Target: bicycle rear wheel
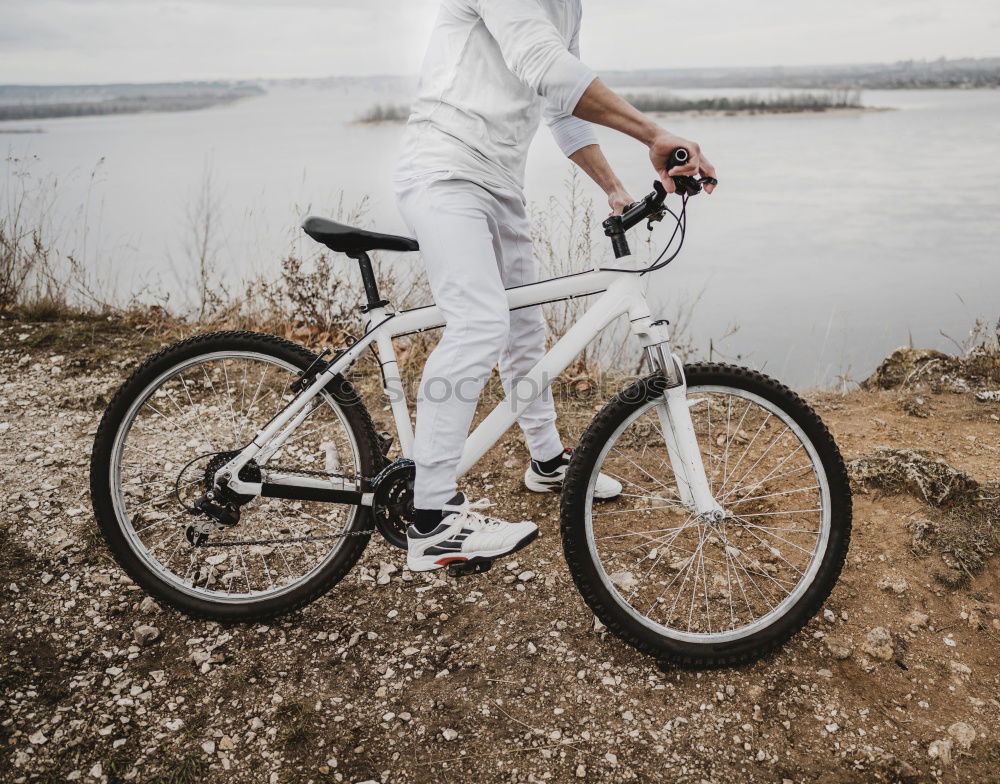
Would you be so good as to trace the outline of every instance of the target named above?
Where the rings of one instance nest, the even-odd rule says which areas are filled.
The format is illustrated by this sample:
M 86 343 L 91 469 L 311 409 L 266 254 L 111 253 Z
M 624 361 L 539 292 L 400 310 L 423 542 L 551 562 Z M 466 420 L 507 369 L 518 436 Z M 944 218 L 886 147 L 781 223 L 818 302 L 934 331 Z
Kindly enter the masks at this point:
M 722 666 L 754 660 L 783 643 L 816 613 L 834 586 L 848 549 L 851 523 L 851 496 L 844 463 L 831 435 L 811 408 L 790 390 L 760 373 L 718 363 L 687 367 L 688 401 L 710 488 L 726 515 L 719 522 L 698 517 L 684 500 L 683 485 L 674 475 L 657 412 L 665 388 L 662 376 L 648 376 L 622 392 L 595 417 L 572 456 L 562 497 L 562 537 L 571 572 L 585 600 L 609 629 L 634 647 L 663 659 L 696 666 Z M 610 503 L 594 504 L 593 489 L 599 471 L 614 477 L 625 486 L 622 495 Z
M 150 358 L 133 373 L 112 400 L 97 431 L 91 464 L 91 494 L 97 521 L 112 553 L 129 575 L 150 594 L 190 615 L 225 621 L 263 620 L 304 606 L 340 581 L 362 554 L 371 533 L 370 509 L 359 506 L 268 498 L 238 497 L 226 500 L 240 508 L 238 524 L 201 535 L 197 527 L 208 519 L 188 512 L 194 498 L 212 488 L 215 471 L 249 442 L 256 432 L 293 398 L 288 386 L 316 357 L 310 351 L 277 337 L 249 332 L 221 332 L 187 339 Z M 268 465 L 279 464 L 282 471 L 337 472 L 360 489 L 375 472 L 380 455 L 372 421 L 348 381 L 337 376 L 317 398 L 315 406 Z M 268 468 L 251 463 L 243 470 L 258 475 Z

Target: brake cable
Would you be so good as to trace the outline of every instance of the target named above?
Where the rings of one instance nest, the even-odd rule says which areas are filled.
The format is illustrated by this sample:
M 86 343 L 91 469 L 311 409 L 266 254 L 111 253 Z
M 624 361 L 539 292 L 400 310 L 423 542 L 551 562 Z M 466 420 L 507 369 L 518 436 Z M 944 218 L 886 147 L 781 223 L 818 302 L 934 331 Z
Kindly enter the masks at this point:
M 686 208 L 689 196 L 685 193 L 682 197 L 682 206 L 679 215 L 664 205 L 661 207 L 675 219 L 675 227 L 664 248 L 652 264 L 639 271 L 639 274 L 646 274 L 663 268 L 673 261 L 679 254 L 683 246 L 686 234 Z M 679 231 L 680 239 L 675 251 L 667 258 L 663 259 L 673 243 Z

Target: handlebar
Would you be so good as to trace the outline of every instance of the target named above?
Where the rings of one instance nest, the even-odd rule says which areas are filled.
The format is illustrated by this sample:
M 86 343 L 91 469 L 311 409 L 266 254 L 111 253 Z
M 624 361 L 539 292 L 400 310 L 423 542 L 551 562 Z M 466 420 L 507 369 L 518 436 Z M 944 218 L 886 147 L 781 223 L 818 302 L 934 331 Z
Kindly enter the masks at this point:
M 651 222 L 661 220 L 665 211 L 663 206 L 667 193 L 661 182 L 657 180 L 653 185 L 654 190 L 641 200 L 625 208 L 622 214 L 610 216 L 602 224 L 606 234 L 611 240 L 616 259 L 630 254 L 630 250 L 624 233 L 647 218 Z M 697 178 L 689 176 L 673 176 L 677 194 L 686 197 L 693 196 L 700 192 L 705 184 L 718 184 L 714 178 Z M 668 171 L 678 165 L 682 165 L 688 161 L 690 154 L 684 147 L 674 149 L 665 165 Z

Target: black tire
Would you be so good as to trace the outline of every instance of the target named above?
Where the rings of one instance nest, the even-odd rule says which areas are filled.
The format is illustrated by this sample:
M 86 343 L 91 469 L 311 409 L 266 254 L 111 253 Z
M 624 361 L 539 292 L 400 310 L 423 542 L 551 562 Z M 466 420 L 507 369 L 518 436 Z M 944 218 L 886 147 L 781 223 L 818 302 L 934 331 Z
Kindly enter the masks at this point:
M 133 402 L 158 377 L 184 361 L 218 351 L 248 351 L 273 357 L 304 371 L 317 356 L 303 347 L 278 337 L 259 333 L 230 331 L 205 334 L 182 341 L 147 359 L 120 388 L 108 406 L 97 432 L 91 460 L 91 497 L 98 526 L 114 557 L 133 580 L 152 596 L 190 616 L 226 622 L 250 622 L 263 621 L 301 608 L 324 594 L 346 575 L 360 557 L 370 539 L 371 521 L 370 509 L 358 506 L 349 531 L 370 533 L 346 537 L 338 553 L 311 577 L 286 593 L 238 604 L 218 602 L 193 596 L 160 579 L 132 549 L 116 515 L 112 494 L 112 458 L 116 436 Z M 374 476 L 382 462 L 375 429 L 368 413 L 353 387 L 346 379 L 338 376 L 326 388 L 340 409 L 357 445 L 361 476 L 368 478 Z
M 722 386 L 753 393 L 778 407 L 804 432 L 814 448 L 828 480 L 830 493 L 830 530 L 826 550 L 810 585 L 787 612 L 760 630 L 739 639 L 718 643 L 701 643 L 675 639 L 652 629 L 626 611 L 602 580 L 603 568 L 596 564 L 588 542 L 588 486 L 606 444 L 629 417 L 663 394 L 665 386 L 663 376 L 654 375 L 641 379 L 622 391 L 599 412 L 587 429 L 572 457 L 561 499 L 561 533 L 566 557 L 573 579 L 587 604 L 612 633 L 629 645 L 664 662 L 699 668 L 731 666 L 752 662 L 782 645 L 815 615 L 829 595 L 840 574 L 849 546 L 852 515 L 852 500 L 846 469 L 840 453 L 827 428 L 806 402 L 788 388 L 758 372 L 723 364 L 695 364 L 685 369 L 689 389 L 701 386 Z

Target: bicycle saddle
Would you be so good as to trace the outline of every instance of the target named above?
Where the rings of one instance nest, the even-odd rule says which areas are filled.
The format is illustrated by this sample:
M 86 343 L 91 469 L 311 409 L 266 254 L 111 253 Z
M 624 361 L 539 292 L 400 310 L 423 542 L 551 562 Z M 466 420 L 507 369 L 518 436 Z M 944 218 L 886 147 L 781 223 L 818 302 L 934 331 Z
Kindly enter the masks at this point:
M 353 227 L 320 217 L 310 216 L 303 222 L 302 227 L 306 234 L 316 241 L 337 252 L 342 252 L 350 254 L 372 250 L 415 251 L 419 249 L 417 241 L 406 237 L 379 233 Z

